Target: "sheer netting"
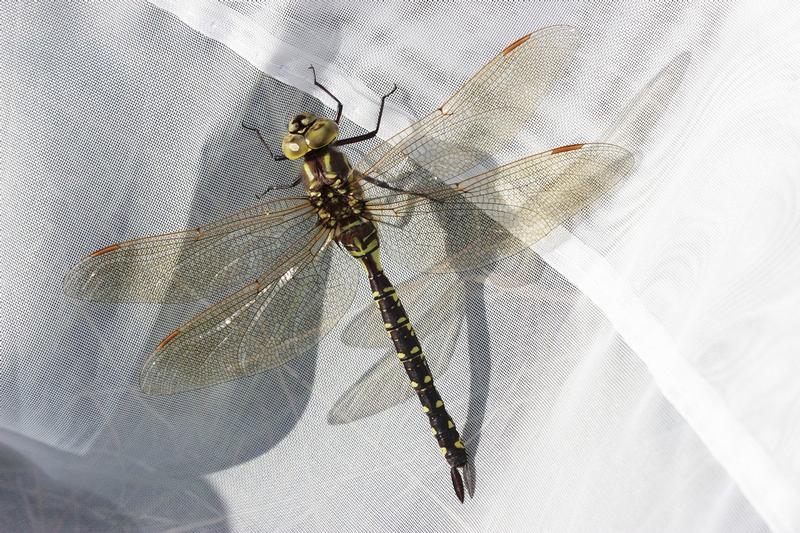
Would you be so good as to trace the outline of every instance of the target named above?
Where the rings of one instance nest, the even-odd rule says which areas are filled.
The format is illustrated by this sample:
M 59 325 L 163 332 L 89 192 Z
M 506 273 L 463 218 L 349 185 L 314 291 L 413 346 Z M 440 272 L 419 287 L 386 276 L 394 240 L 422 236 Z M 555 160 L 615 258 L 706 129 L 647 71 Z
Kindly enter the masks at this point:
M 2 233 L 0 240 L 0 531 L 166 531 L 707 532 L 800 531 L 800 313 L 800 240 L 795 232 L 800 190 L 800 9 L 791 1 L 659 3 L 184 2 L 153 0 L 146 2 L 5 2 L 0 9 Z M 274 161 L 289 119 L 301 111 L 334 118 L 336 103 L 312 82 L 311 63 L 320 81 L 343 103 L 342 139 L 374 130 L 380 99 L 394 85 L 376 139 L 341 147 L 355 168 L 415 195 L 363 183 L 381 233 L 384 265 L 415 327 L 440 392 L 466 444 L 474 474 L 475 495 L 462 504 L 451 494 L 450 475 L 373 305 L 365 272 L 321 231 L 301 189 L 262 191 L 294 182 L 302 162 Z M 451 101 L 449 97 L 495 57 L 494 70 Z M 172 236 L 111 246 L 171 231 Z

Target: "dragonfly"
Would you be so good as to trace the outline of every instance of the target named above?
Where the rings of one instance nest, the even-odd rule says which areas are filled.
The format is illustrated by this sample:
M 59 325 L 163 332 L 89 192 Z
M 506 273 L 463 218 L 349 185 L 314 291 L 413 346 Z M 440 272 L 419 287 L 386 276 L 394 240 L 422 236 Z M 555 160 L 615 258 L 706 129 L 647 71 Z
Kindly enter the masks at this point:
M 274 369 L 312 350 L 351 308 L 362 276 L 368 277 L 373 303 L 413 392 L 419 400 L 444 459 L 458 500 L 473 493 L 467 449 L 437 387 L 411 318 L 383 266 L 383 261 L 406 271 L 445 276 L 477 269 L 525 250 L 594 199 L 611 189 L 632 167 L 633 155 L 623 147 L 601 143 L 573 144 L 538 153 L 501 166 L 492 165 L 494 154 L 509 147 L 563 70 L 578 45 L 576 29 L 556 25 L 521 37 L 504 48 L 437 109 L 387 140 L 376 142 L 354 166 L 339 147 L 376 138 L 386 101 L 395 89 L 382 96 L 375 130 L 348 138 L 338 137 L 343 105 L 314 75 L 314 83 L 337 103 L 334 119 L 301 111 L 289 121 L 279 156 L 268 150 L 274 159 L 303 162 L 296 180 L 270 188 L 300 191 L 263 202 L 210 224 L 191 229 L 112 244 L 89 254 L 69 271 L 63 284 L 67 296 L 87 301 L 181 303 L 199 301 L 239 288 L 167 335 L 143 364 L 139 386 L 145 395 L 167 395 L 206 387 Z M 270 148 L 260 129 L 242 123 Z
M 413 314 L 416 333 L 426 348 L 426 357 L 434 379 L 443 376 L 456 352 L 459 334 L 468 323 L 465 318 L 484 284 L 505 289 L 519 288 L 531 283 L 531 274 L 541 270 L 541 258 L 531 249 L 524 249 L 513 256 L 470 272 L 460 272 L 450 275 L 418 273 L 395 286 L 403 296 L 404 306 Z M 406 375 L 397 364 L 394 351 L 383 332 L 375 331 L 374 324 L 380 313 L 371 305 L 366 305 L 342 327 L 341 340 L 348 347 L 360 349 L 384 349 L 384 354 L 349 387 L 340 396 L 330 408 L 327 419 L 330 424 L 350 423 L 376 414 L 412 398 L 414 394 L 409 388 Z M 639 146 L 655 124 L 652 119 L 663 112 L 671 99 L 684 74 L 690 57 L 687 52 L 677 56 L 644 86 L 632 101 L 625 106 L 625 111 L 601 138 L 631 146 Z M 537 298 L 550 302 L 559 301 L 565 296 L 549 285 L 541 285 L 536 288 Z M 477 444 L 478 436 L 469 444 Z

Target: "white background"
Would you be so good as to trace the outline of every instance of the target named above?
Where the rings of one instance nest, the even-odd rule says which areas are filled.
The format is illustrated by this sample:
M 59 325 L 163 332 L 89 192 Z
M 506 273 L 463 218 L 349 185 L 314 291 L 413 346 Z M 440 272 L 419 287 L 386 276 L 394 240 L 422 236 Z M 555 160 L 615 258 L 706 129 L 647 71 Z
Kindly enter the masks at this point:
M 800 423 L 798 179 L 800 175 L 800 10 L 791 2 L 698 2 L 687 4 L 508 3 L 413 6 L 403 3 L 192 4 L 159 0 L 149 3 L 13 3 L 2 7 L 2 248 L 0 492 L 2 530 L 441 531 L 800 531 Z M 282 370 L 171 398 L 145 398 L 137 391 L 138 367 L 161 338 L 197 309 L 70 302 L 59 289 L 65 271 L 86 253 L 119 240 L 191 227 L 249 205 L 267 184 L 292 180 L 239 125 L 242 117 L 257 117 L 276 138 L 288 115 L 318 105 L 302 93 L 327 100 L 309 83 L 308 62 L 345 103 L 345 114 L 357 125 L 370 129 L 379 96 L 397 82 L 380 134 L 385 137 L 436 107 L 488 59 L 517 37 L 552 24 L 572 24 L 584 36 L 578 56 L 519 142 L 498 160 L 577 142 L 607 139 L 637 151 L 639 165 L 620 187 L 535 248 L 542 256 L 525 287 L 474 289 L 467 301 L 454 360 L 440 382 L 452 414 L 466 429 L 478 476 L 475 499 L 459 505 L 418 407 L 410 401 L 365 420 L 335 427 L 325 423 L 329 407 L 382 353 L 344 348 L 335 329 L 315 352 Z

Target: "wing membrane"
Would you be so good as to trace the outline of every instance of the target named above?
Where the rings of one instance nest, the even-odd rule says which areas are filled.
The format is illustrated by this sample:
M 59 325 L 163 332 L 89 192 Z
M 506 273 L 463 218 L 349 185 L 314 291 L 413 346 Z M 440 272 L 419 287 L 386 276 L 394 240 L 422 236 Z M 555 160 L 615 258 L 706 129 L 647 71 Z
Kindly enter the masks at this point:
M 280 258 L 306 244 L 309 233 L 319 218 L 305 198 L 270 201 L 245 210 L 211 224 L 190 230 L 128 241 L 104 248 L 86 257 L 67 274 L 64 283 L 65 294 L 78 299 L 111 302 L 148 302 L 171 303 L 196 301 L 230 287 L 252 281 L 261 273 L 278 264 Z
M 305 249 L 286 261 L 283 275 L 258 280 L 192 319 L 167 337 L 144 364 L 141 377 L 141 389 L 148 394 L 170 394 L 200 388 L 254 374 L 282 365 L 313 347 L 338 321 L 351 305 L 357 283 L 358 263 L 330 243 L 327 232 L 320 231 Z
M 487 161 L 497 152 L 507 147 L 525 123 L 529 119 L 573 55 L 579 40 L 577 30 L 566 26 L 553 26 L 534 32 L 510 45 L 480 70 L 437 110 L 370 151 L 355 167 L 356 173 L 366 174 L 389 183 L 420 170 L 444 181 L 460 175 L 483 162 Z M 364 183 L 365 192 L 369 195 L 376 186 Z
M 588 144 L 564 147 L 528 157 L 455 184 L 442 184 L 424 189 L 428 199 L 412 194 L 394 194 L 372 199 L 366 205 L 379 225 L 383 254 L 415 271 L 461 272 L 475 269 L 516 253 L 540 239 L 578 210 L 607 191 L 633 167 L 633 156 L 626 150 L 611 144 Z

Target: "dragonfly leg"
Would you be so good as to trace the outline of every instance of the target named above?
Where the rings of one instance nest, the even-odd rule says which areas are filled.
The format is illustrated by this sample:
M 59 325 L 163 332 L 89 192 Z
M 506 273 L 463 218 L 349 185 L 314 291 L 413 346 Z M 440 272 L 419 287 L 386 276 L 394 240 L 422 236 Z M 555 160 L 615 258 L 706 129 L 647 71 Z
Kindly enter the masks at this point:
M 377 120 L 377 125 L 373 131 L 346 139 L 338 140 L 334 142 L 334 146 L 339 146 L 368 140 L 376 136 L 379 129 L 386 99 L 397 90 L 397 86 L 394 85 L 393 89 L 387 93 L 382 97 Z
M 336 116 L 335 121 L 338 125 L 343 109 L 343 105 L 339 99 L 335 96 L 323 85 L 317 81 L 315 68 L 312 64 L 308 67 L 312 72 L 314 85 L 321 89 L 337 103 L 337 112 Z
M 261 199 L 266 193 L 276 190 L 285 190 L 293 188 L 299 185 L 302 181 L 302 177 L 298 177 L 295 181 L 288 185 L 278 185 L 269 187 L 261 194 L 256 196 L 257 199 Z
M 241 124 L 244 129 L 256 132 L 262 144 L 266 147 L 274 161 L 281 161 L 289 159 L 284 155 L 280 155 L 276 156 L 271 149 L 266 141 L 263 137 L 259 129 L 255 127 L 247 126 L 243 120 Z

